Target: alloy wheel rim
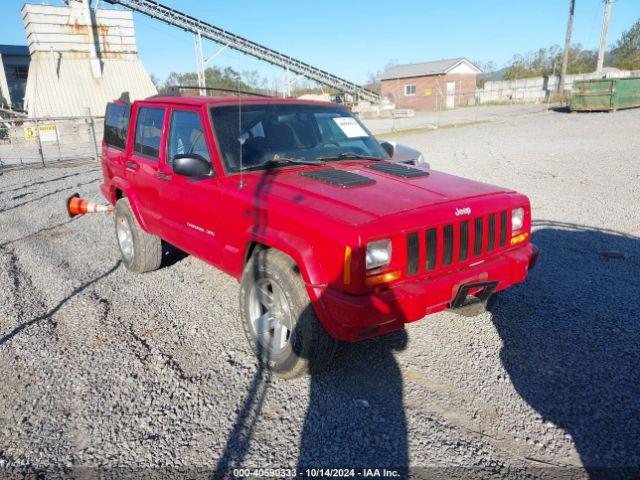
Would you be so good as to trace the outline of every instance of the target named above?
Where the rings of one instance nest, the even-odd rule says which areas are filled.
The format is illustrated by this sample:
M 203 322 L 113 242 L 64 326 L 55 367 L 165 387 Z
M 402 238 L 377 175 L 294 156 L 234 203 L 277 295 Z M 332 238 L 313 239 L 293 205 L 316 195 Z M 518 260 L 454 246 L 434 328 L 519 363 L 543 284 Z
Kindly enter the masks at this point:
M 133 241 L 133 237 L 131 229 L 129 223 L 125 217 L 118 217 L 116 224 L 117 236 L 120 249 L 123 256 L 126 262 L 130 263 L 133 258 L 134 250 Z
M 255 282 L 249 293 L 249 303 L 248 307 L 251 324 L 260 347 L 272 354 L 278 354 L 285 350 L 290 342 L 293 324 L 289 305 L 283 290 L 278 284 L 268 278 L 261 278 Z

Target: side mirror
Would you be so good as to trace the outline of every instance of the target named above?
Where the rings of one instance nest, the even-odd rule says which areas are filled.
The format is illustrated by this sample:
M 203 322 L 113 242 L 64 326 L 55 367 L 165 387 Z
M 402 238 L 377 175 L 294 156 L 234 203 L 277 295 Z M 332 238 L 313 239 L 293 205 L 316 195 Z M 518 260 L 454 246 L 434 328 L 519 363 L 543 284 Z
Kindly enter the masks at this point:
M 404 145 L 393 142 L 381 140 L 380 145 L 390 157 L 390 162 L 402 163 L 412 165 L 424 170 L 429 170 L 430 166 L 420 151 Z
M 393 158 L 395 151 L 395 142 L 384 141 L 380 141 L 380 145 L 385 151 L 389 156 L 391 158 Z
M 213 172 L 210 163 L 206 159 L 199 155 L 195 154 L 180 154 L 173 157 L 173 170 L 175 174 L 187 177 L 213 177 Z

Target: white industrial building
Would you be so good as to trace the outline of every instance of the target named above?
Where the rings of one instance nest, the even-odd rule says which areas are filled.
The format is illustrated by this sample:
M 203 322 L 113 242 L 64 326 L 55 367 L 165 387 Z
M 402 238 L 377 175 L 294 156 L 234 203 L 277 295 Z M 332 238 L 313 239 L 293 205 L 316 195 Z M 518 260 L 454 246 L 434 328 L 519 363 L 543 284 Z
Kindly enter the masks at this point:
M 24 4 L 22 12 L 31 59 L 29 66 L 24 106 L 30 117 L 66 117 L 86 115 L 88 109 L 91 115 L 98 116 L 103 115 L 106 103 L 119 97 L 126 92 L 131 100 L 143 98 L 156 94 L 156 88 L 137 55 L 137 48 L 132 12 L 109 9 L 91 9 L 88 0 L 80 1 L 70 1 L 68 6 L 56 6 Z

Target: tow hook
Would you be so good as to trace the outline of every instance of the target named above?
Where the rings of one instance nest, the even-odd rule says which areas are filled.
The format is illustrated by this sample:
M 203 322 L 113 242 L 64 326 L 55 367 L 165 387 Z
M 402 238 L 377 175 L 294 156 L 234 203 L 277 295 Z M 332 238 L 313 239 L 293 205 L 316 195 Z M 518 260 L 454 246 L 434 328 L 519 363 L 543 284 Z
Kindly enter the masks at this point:
M 530 271 L 535 267 L 540 251 L 539 247 L 535 246 L 537 245 L 532 244 L 533 250 L 532 249 L 532 254 L 529 260 L 528 269 L 528 271 Z

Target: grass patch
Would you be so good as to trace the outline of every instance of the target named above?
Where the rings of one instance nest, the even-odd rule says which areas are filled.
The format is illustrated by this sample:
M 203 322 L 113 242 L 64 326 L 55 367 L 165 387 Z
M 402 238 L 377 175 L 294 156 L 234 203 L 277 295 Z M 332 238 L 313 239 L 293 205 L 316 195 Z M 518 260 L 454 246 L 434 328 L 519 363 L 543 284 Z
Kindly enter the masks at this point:
M 438 126 L 423 127 L 400 130 L 395 131 L 391 131 L 374 135 L 378 137 L 384 135 L 385 137 L 394 136 L 401 136 L 424 133 L 436 131 L 438 130 L 455 128 L 468 126 L 489 123 L 493 120 L 478 120 L 466 122 L 445 124 Z

